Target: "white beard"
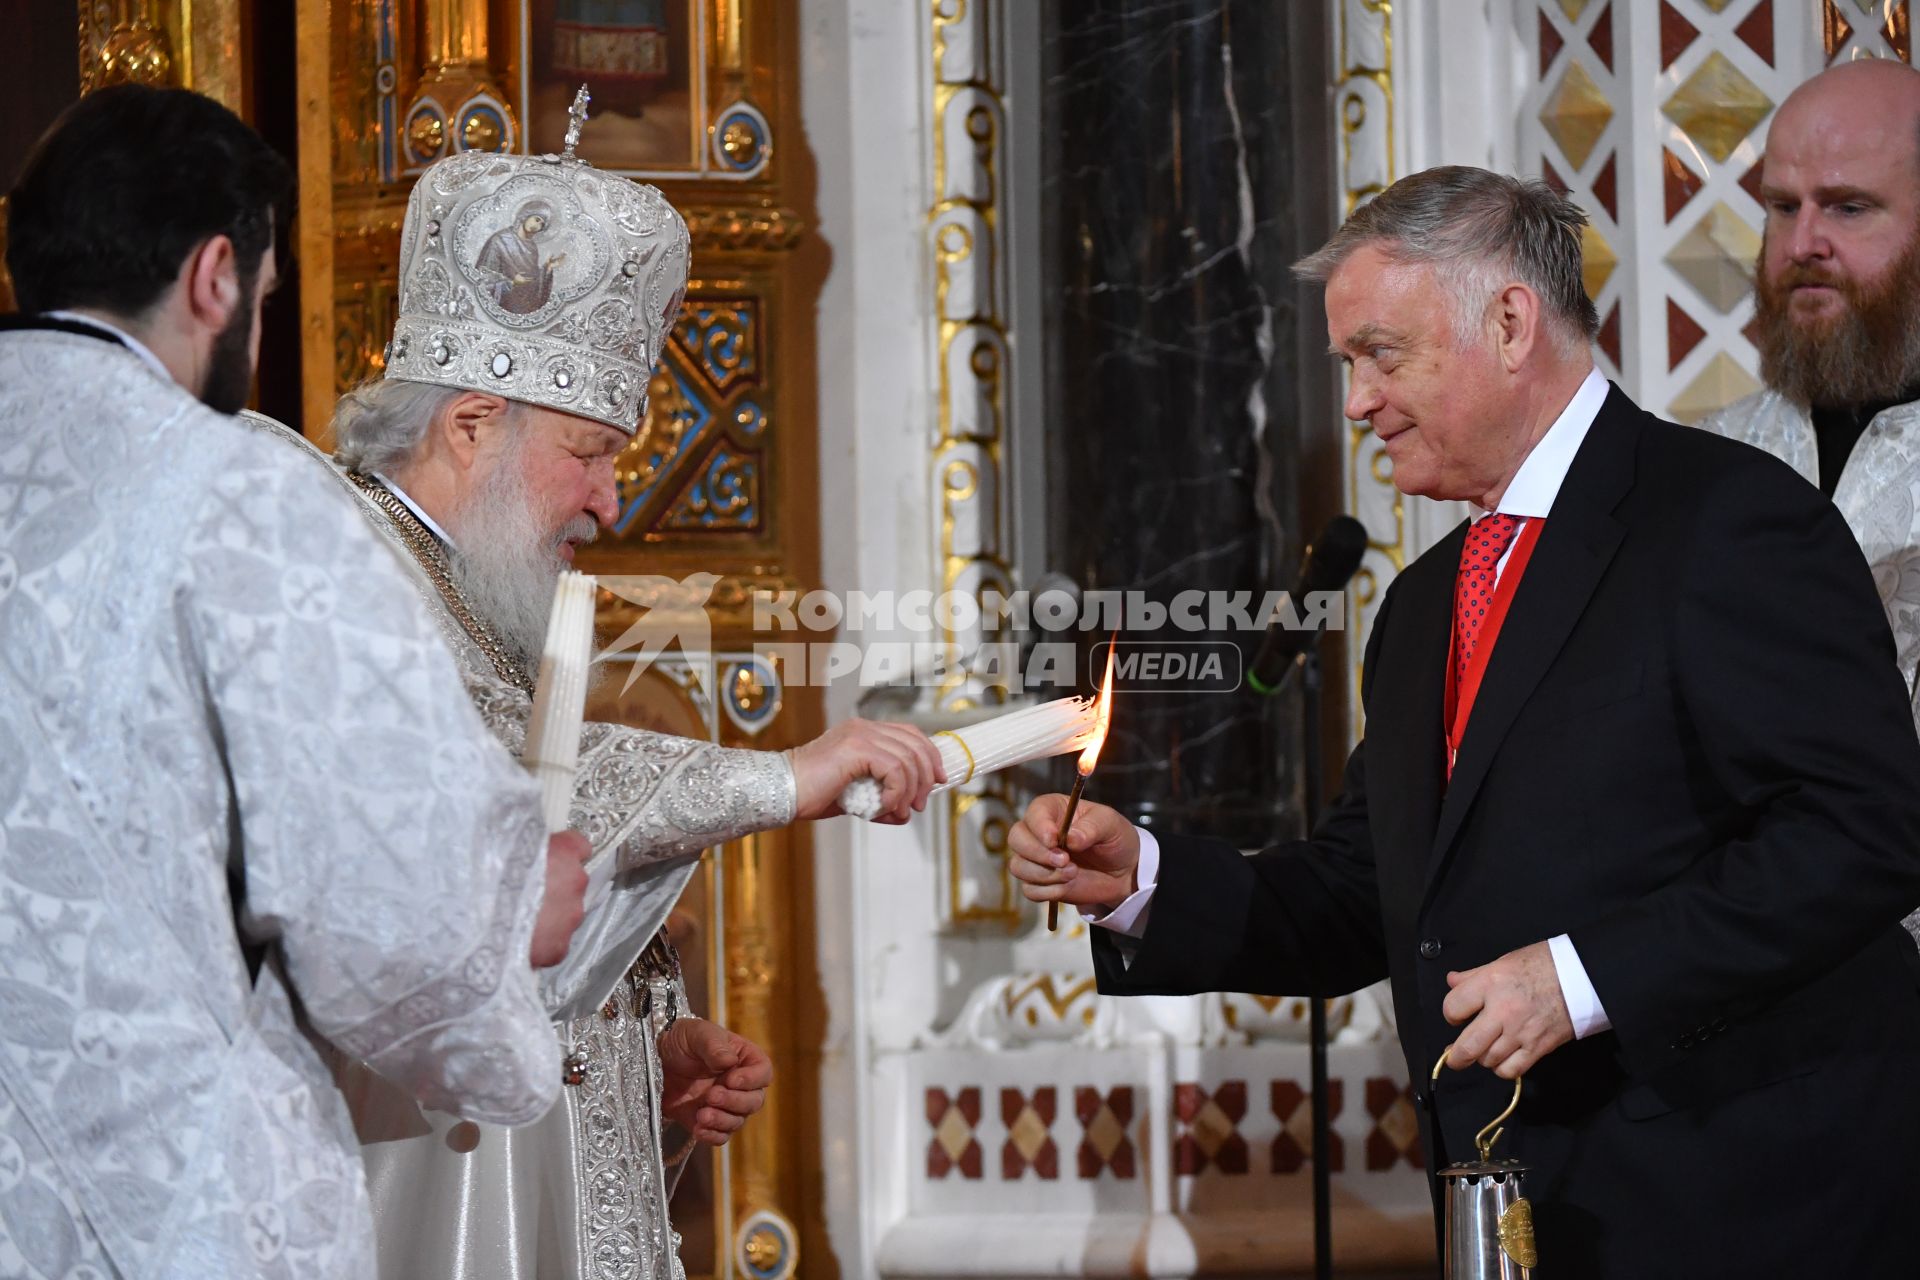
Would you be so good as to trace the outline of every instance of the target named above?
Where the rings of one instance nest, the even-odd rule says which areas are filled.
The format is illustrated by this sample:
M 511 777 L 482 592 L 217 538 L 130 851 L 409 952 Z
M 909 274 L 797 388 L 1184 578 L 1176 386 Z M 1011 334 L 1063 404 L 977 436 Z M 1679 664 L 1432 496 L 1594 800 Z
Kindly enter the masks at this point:
M 473 497 L 455 514 L 450 526 L 457 543 L 449 559 L 453 580 L 473 612 L 530 671 L 543 651 L 556 578 L 569 566 L 558 551 L 565 540 L 590 541 L 598 529 L 590 517 L 578 517 L 557 531 L 543 530 L 533 491 L 527 481 L 519 449 L 501 459 Z

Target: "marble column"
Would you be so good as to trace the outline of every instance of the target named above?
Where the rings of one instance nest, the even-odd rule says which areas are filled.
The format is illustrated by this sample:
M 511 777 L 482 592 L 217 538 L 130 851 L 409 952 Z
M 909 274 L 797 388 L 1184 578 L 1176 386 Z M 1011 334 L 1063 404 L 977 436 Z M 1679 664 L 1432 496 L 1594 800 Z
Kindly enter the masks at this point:
M 1046 130 L 1049 471 L 1052 562 L 1088 590 L 1138 591 L 1165 605 L 1183 591 L 1261 594 L 1290 586 L 1301 552 L 1302 399 L 1299 294 L 1288 266 L 1325 236 L 1324 187 L 1299 177 L 1325 162 L 1324 142 L 1300 102 L 1324 95 L 1319 7 L 1257 0 L 1066 0 L 1048 7 Z M 1147 825 L 1209 833 L 1250 846 L 1296 830 L 1301 796 L 1299 691 L 1264 699 L 1239 691 L 1157 692 L 1139 683 L 1124 694 L 1094 791 Z M 1170 624 L 1151 634 L 1129 631 L 1121 639 L 1192 650 L 1197 642 L 1233 643 L 1243 670 L 1260 637 L 1243 629 L 1187 631 Z

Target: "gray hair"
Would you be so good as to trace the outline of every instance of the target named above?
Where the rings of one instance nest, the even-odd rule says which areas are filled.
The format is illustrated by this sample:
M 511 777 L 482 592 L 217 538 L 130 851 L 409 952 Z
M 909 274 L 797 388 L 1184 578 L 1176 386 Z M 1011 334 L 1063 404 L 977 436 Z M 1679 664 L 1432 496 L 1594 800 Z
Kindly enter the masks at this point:
M 1476 330 L 1494 296 L 1510 282 L 1523 282 L 1540 297 L 1546 314 L 1557 321 L 1558 347 L 1567 353 L 1591 340 L 1600 328 L 1596 309 L 1585 291 L 1580 230 L 1589 221 L 1577 204 L 1539 180 L 1514 178 L 1471 166 L 1442 166 L 1403 177 L 1351 215 L 1322 248 L 1294 264 L 1295 276 L 1322 285 L 1355 251 L 1370 244 L 1395 263 L 1424 265 L 1434 269 L 1453 295 L 1455 334 L 1463 341 Z
M 449 403 L 468 393 L 465 389 L 391 378 L 375 378 L 343 394 L 336 406 L 332 421 L 336 458 L 350 469 L 366 473 L 398 471 L 411 461 L 427 437 L 429 426 Z M 507 423 L 516 426 L 524 407 L 509 400 Z

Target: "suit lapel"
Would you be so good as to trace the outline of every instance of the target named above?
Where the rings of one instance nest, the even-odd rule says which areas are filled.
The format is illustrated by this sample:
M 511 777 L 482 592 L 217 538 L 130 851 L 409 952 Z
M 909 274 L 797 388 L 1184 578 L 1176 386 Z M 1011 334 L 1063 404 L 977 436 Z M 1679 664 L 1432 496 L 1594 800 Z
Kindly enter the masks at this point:
M 1392 780 L 1392 787 L 1376 790 L 1368 803 L 1381 807 L 1383 847 L 1411 850 L 1414 875 L 1424 874 L 1426 852 L 1437 823 L 1445 781 L 1443 714 L 1448 637 L 1451 625 L 1453 581 L 1467 527 L 1465 523 L 1431 549 L 1399 580 L 1384 642 L 1393 656 L 1381 658 L 1370 691 L 1366 738 L 1369 777 Z
M 1430 858 L 1430 881 L 1437 881 L 1474 800 L 1508 731 L 1572 632 L 1626 532 L 1612 512 L 1631 485 L 1638 411 L 1616 387 L 1603 405 L 1571 465 L 1515 594 L 1491 656 L 1440 808 Z

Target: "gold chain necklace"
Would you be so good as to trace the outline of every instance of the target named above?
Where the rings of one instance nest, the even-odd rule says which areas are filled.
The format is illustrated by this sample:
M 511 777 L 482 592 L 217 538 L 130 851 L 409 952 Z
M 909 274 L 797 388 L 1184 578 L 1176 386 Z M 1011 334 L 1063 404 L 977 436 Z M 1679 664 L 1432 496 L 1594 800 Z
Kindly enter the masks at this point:
M 474 615 L 452 580 L 446 550 L 440 542 L 398 497 L 372 477 L 358 471 L 347 471 L 348 478 L 387 517 L 405 545 L 470 639 L 482 650 L 501 679 L 532 696 L 534 683 L 490 629 Z

